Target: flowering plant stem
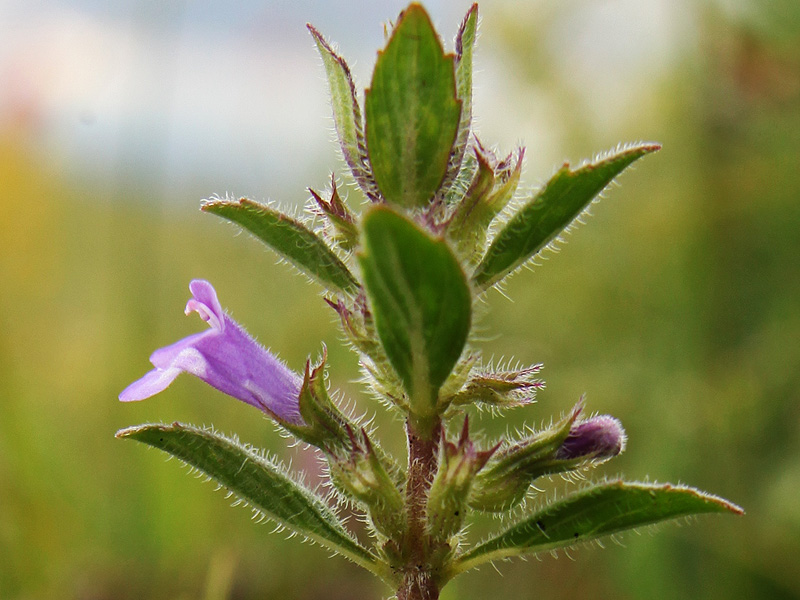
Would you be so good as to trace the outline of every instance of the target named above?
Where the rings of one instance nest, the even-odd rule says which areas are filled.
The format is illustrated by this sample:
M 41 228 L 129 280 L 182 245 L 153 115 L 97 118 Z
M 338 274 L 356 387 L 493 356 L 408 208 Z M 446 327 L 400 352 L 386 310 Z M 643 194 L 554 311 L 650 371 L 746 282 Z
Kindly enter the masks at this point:
M 213 286 L 205 280 L 192 280 L 186 314 L 197 312 L 210 328 L 152 353 L 153 369 L 120 393 L 120 401 L 139 401 L 164 391 L 182 373 L 190 373 L 222 392 L 255 407 L 296 440 L 316 449 L 326 464 L 330 495 L 309 489 L 288 468 L 237 439 L 189 425 L 146 424 L 120 430 L 117 435 L 154 446 L 200 470 L 274 523 L 357 563 L 396 590 L 396 600 L 437 600 L 443 586 L 458 574 L 492 561 L 556 550 L 629 529 L 699 513 L 743 513 L 735 504 L 684 486 L 654 485 L 616 480 L 586 485 L 576 492 L 527 507 L 539 478 L 562 473 L 571 481 L 624 451 L 627 437 L 620 421 L 608 415 L 584 417 L 582 400 L 548 427 L 483 444 L 470 438 L 469 413 L 483 406 L 496 414 L 530 405 L 545 383 L 537 377 L 543 365 L 515 366 L 484 361 L 475 342 L 475 310 L 485 293 L 564 239 L 560 236 L 588 216 L 587 209 L 625 168 L 661 146 L 653 143 L 623 146 L 575 169 L 565 164 L 536 193 L 518 193 L 524 148 L 500 158 L 477 138 L 472 127 L 472 54 L 477 25 L 477 5 L 473 5 L 459 28 L 454 53 L 446 53 L 426 11 L 412 3 L 394 23 L 386 48 L 380 52 L 362 110 L 348 65 L 316 29 L 309 26 L 329 78 L 336 129 L 344 158 L 363 208 L 359 213 L 340 193 L 334 176 L 328 195 L 311 190 L 310 218 L 290 217 L 276 208 L 246 200 L 212 199 L 201 209 L 241 226 L 325 289 L 324 302 L 336 312 L 346 340 L 358 356 L 367 390 L 404 421 L 409 459 L 405 469 L 382 448 L 375 429 L 340 408 L 339 396 L 329 393 L 326 352 L 298 372 L 267 351 L 224 311 Z M 465 531 L 474 512 L 506 516 L 505 528 L 476 543 Z M 343 505 L 365 517 L 369 539 L 358 539 L 338 513 Z M 450 439 L 447 426 L 457 420 L 463 423 L 458 439 Z
M 404 549 L 405 564 L 401 567 L 402 581 L 397 591 L 398 600 L 435 600 L 439 595 L 439 585 L 431 564 L 431 559 L 435 550 L 431 537 L 426 530 L 426 504 L 431 483 L 437 471 L 440 424 L 438 419 L 427 429 L 414 428 L 410 420 L 405 423 L 408 442 L 408 476 L 406 486 L 406 506 L 408 529 L 407 537 L 403 545 Z

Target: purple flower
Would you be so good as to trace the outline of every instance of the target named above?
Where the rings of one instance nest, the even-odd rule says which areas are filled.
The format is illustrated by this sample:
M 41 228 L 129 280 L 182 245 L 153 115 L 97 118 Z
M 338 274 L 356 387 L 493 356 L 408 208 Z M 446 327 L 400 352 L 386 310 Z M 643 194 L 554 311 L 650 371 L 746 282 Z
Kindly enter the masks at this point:
M 567 460 L 581 458 L 603 461 L 618 455 L 624 450 L 626 438 L 624 430 L 618 420 L 608 415 L 603 415 L 588 419 L 573 426 L 555 456 L 558 460 Z
M 135 401 L 150 397 L 167 388 L 181 372 L 190 373 L 219 390 L 266 412 L 281 422 L 297 425 L 304 423 L 300 413 L 298 399 L 303 379 L 260 345 L 222 310 L 213 286 L 205 280 L 193 280 L 189 287 L 193 297 L 187 302 L 185 313 L 197 312 L 210 326 L 209 330 L 192 335 L 173 344 L 155 351 L 149 358 L 155 369 L 127 387 L 119 396 L 120 401 Z

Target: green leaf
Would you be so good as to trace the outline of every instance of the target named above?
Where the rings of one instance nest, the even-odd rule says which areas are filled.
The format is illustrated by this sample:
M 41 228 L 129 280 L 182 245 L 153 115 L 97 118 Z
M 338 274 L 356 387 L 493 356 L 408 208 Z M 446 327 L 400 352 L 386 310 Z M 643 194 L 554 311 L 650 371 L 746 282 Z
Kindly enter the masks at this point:
M 355 88 L 349 67 L 343 58 L 333 51 L 330 45 L 316 29 L 309 24 L 308 28 L 313 37 L 322 58 L 329 84 L 335 125 L 343 156 L 355 180 L 367 197 L 374 201 L 380 200 L 380 193 L 373 177 L 366 150 L 361 111 L 359 106 Z
M 452 55 L 445 55 L 441 43 L 425 10 L 419 4 L 411 4 L 401 16 L 385 49 L 379 54 L 365 101 L 367 148 L 375 179 L 387 202 L 407 207 L 419 207 L 429 203 L 439 189 L 445 175 L 458 128 L 461 104 L 456 95 L 455 69 Z
M 202 210 L 222 217 L 237 224 L 246 229 L 303 272 L 314 278 L 331 290 L 355 291 L 359 284 L 346 266 L 318 236 L 298 221 L 269 207 L 242 198 L 238 201 L 220 200 L 209 201 L 202 205 Z
M 686 516 L 704 513 L 725 513 L 744 514 L 741 508 L 723 499 L 683 486 L 630 483 L 617 480 L 588 488 L 550 505 L 462 555 L 451 568 L 450 577 L 484 563 L 500 559 L 551 550 L 591 540 L 625 530 Z
M 471 7 L 461 24 L 456 38 L 455 71 L 457 97 L 461 102 L 461 110 L 455 144 L 449 158 L 447 172 L 442 186 L 447 188 L 456 178 L 461 167 L 471 129 L 472 113 L 472 89 L 473 51 L 476 38 L 478 17 L 478 6 L 476 2 Z
M 409 396 L 411 412 L 426 418 L 437 414 L 437 398 L 439 389 L 452 370 L 465 345 L 471 322 L 471 293 L 462 269 L 445 241 L 433 238 L 410 221 L 385 207 L 374 207 L 365 217 L 363 223 L 363 252 L 359 257 L 366 289 L 374 315 L 377 332 L 391 364 L 398 373 Z
M 283 469 L 266 458 L 259 452 L 213 432 L 178 423 L 170 425 L 147 424 L 123 429 L 117 432 L 116 437 L 133 439 L 162 450 L 204 473 L 280 525 L 348 558 L 381 577 L 385 576 L 382 565 L 346 531 L 338 518 L 322 499 L 284 474 Z
M 484 289 L 497 283 L 542 249 L 574 221 L 594 198 L 622 171 L 639 158 L 660 148 L 659 144 L 643 144 L 623 150 L 604 159 L 573 170 L 566 163 L 532 199 L 519 210 L 497 234 L 473 275 L 473 281 L 480 288 Z

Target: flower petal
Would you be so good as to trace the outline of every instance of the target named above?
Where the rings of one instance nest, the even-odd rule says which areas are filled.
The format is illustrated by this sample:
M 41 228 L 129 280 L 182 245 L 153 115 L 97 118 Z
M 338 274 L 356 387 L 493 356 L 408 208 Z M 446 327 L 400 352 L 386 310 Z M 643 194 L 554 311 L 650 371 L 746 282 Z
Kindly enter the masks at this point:
M 156 367 L 162 369 L 167 369 L 172 365 L 178 355 L 187 348 L 193 347 L 203 338 L 210 335 L 214 335 L 215 330 L 210 330 L 194 334 L 180 340 L 168 346 L 155 350 L 151 355 L 149 361 Z
M 618 455 L 624 450 L 626 442 L 625 432 L 620 422 L 616 418 L 606 415 L 600 415 L 581 422 L 572 427 L 569 434 L 556 454 L 556 458 L 565 460 L 583 457 L 603 461 Z
M 154 352 L 149 359 L 156 368 L 126 388 L 120 395 L 120 400 L 129 401 L 145 399 L 165 389 L 182 372 L 190 373 L 219 390 L 260 409 L 281 421 L 296 425 L 304 424 L 299 408 L 299 395 L 303 379 L 259 344 L 222 310 L 213 286 L 205 280 L 193 280 L 189 286 L 193 296 L 186 305 L 186 314 L 195 311 L 209 324 L 210 329 L 190 336 Z
M 119 400 L 125 402 L 142 400 L 150 397 L 162 391 L 168 387 L 181 372 L 179 368 L 161 369 L 157 368 L 149 372 L 140 379 L 132 383 L 120 393 Z
M 193 296 L 187 303 L 185 310 L 185 314 L 189 315 L 192 311 L 196 311 L 204 321 L 208 322 L 211 327 L 220 330 L 224 328 L 224 313 L 218 300 L 216 292 L 212 285 L 208 281 L 197 279 L 190 282 L 189 288 Z

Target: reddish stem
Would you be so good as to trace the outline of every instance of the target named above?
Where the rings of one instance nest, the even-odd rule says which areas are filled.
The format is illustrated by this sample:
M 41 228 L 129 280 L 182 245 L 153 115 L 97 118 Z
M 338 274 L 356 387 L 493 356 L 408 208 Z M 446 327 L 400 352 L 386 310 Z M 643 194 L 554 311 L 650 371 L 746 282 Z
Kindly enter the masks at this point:
M 402 582 L 397 592 L 397 600 L 437 600 L 439 596 L 439 587 L 434 574 L 434 565 L 429 564 L 432 550 L 430 537 L 426 531 L 426 508 L 428 492 L 438 466 L 438 451 L 440 432 L 440 422 L 438 418 L 426 431 L 417 431 L 410 422 L 406 423 L 408 442 L 408 474 L 406 492 L 406 505 L 408 530 L 402 552 L 406 558 Z

